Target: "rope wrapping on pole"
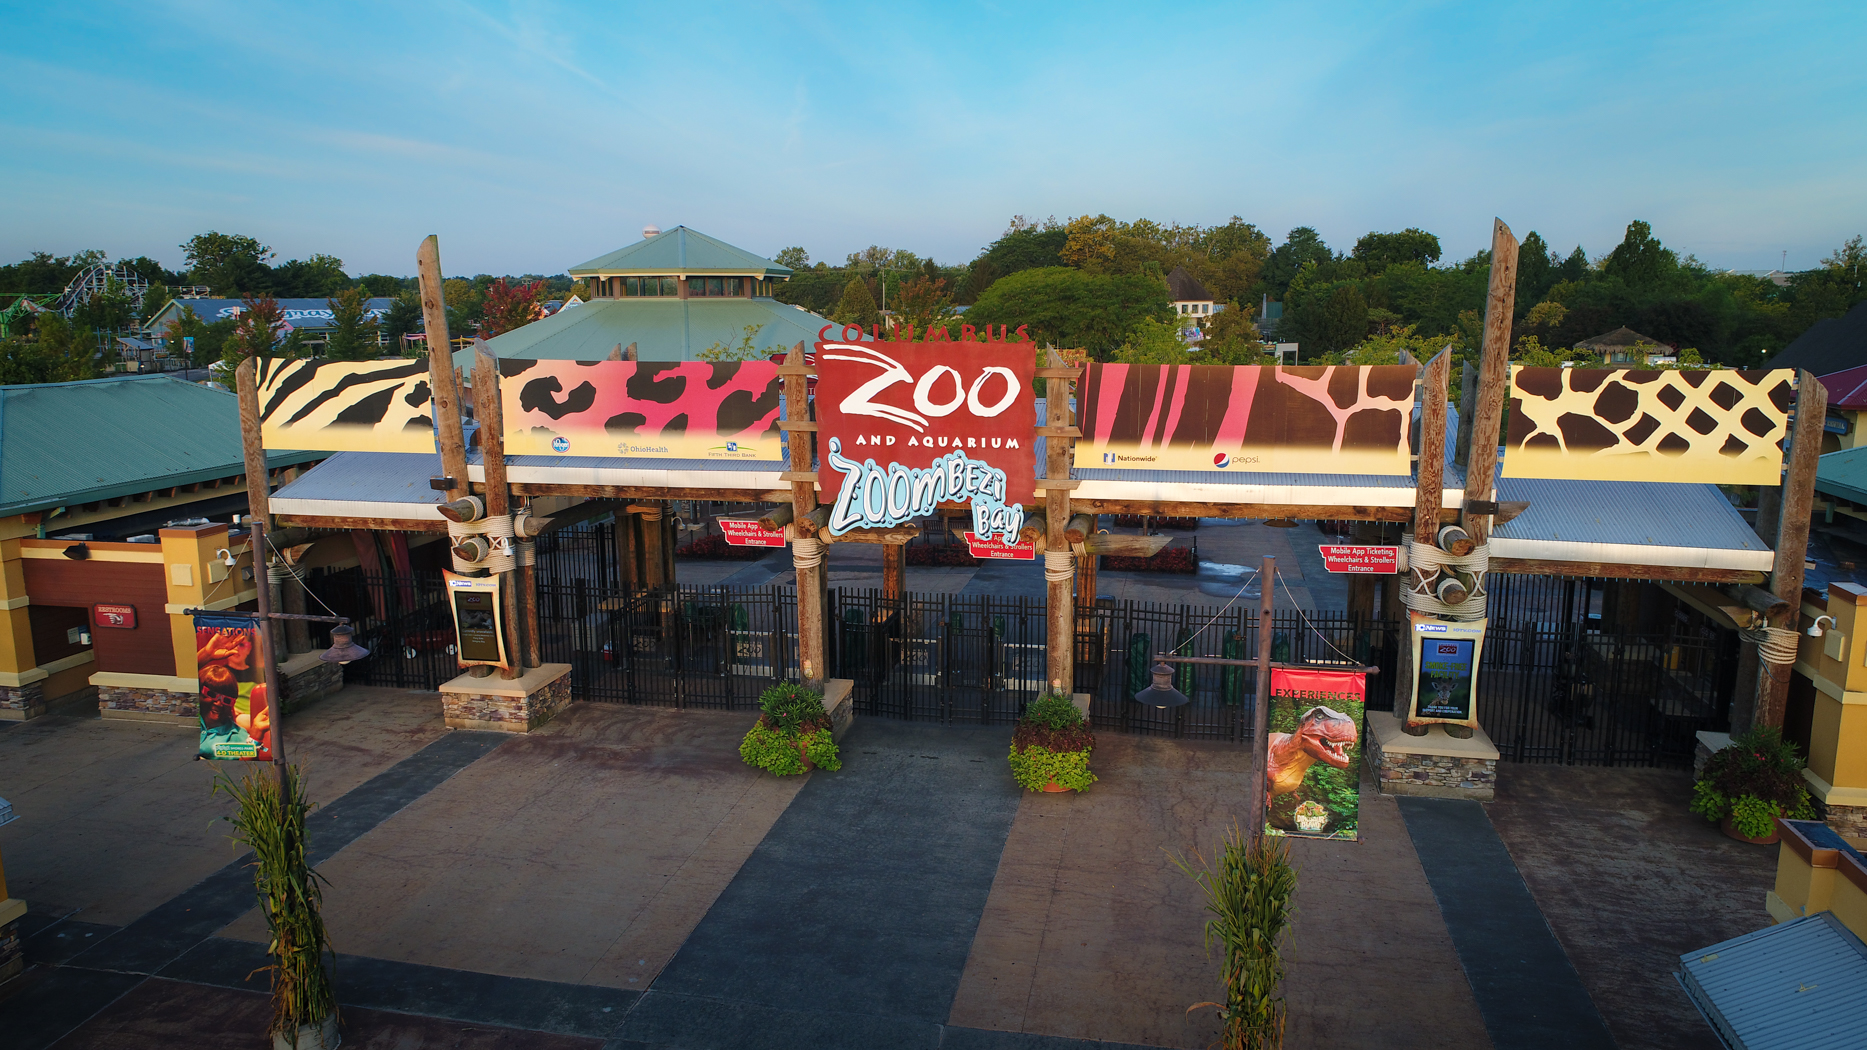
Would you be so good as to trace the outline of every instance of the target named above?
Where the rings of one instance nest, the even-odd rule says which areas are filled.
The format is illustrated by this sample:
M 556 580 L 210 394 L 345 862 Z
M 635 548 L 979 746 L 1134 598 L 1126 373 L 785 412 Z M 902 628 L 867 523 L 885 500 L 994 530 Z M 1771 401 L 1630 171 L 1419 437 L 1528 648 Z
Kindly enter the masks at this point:
M 1485 575 L 1488 569 L 1488 544 L 1476 545 L 1468 555 L 1455 556 L 1432 545 L 1413 541 L 1408 548 L 1410 564 L 1408 585 L 1401 593 L 1402 604 L 1413 610 L 1452 620 L 1479 620 L 1486 616 L 1486 600 Z M 1434 591 L 1434 583 L 1445 570 L 1456 570 L 1471 575 L 1475 583 L 1464 602 L 1451 605 L 1441 600 Z
M 1067 548 L 1062 550 L 1048 550 L 1044 551 L 1045 579 L 1049 582 L 1064 582 L 1074 578 L 1076 561 L 1074 553 Z
M 1775 666 L 1788 666 L 1794 663 L 1798 655 L 1799 635 L 1797 631 L 1774 627 L 1763 627 L 1758 629 L 1741 631 L 1740 635 L 1746 641 L 1758 646 L 1759 657 L 1766 663 Z
M 800 571 L 817 567 L 822 563 L 824 555 L 824 545 L 822 541 L 814 537 L 799 536 L 792 540 L 793 560 L 795 568 Z
M 514 532 L 512 518 L 509 514 L 470 522 L 447 522 L 450 546 L 458 546 L 461 541 L 478 535 L 488 542 L 489 554 L 477 563 L 462 558 L 457 554 L 452 557 L 454 571 L 468 574 L 481 570 L 496 574 L 510 571 L 518 564 L 514 554 Z

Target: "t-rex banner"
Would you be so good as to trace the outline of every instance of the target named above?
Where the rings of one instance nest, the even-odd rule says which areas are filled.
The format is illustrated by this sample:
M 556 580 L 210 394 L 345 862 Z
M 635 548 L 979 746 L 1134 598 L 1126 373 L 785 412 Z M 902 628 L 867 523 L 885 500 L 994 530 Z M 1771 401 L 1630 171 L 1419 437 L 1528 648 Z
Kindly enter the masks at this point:
M 1778 485 L 1795 371 L 1581 369 L 1514 367 L 1511 374 L 1509 434 L 1503 466 L 1504 477 Z
M 1310 367 L 1090 364 L 1078 399 L 1081 437 L 1075 444 L 1075 467 L 1094 468 L 1406 475 L 1411 472 L 1409 438 L 1415 370 L 1407 366 L 1330 366 Z
M 1271 834 L 1357 840 L 1361 752 L 1360 733 L 1365 705 L 1365 672 L 1275 667 L 1271 670 L 1265 828 Z
M 931 342 L 820 342 L 816 344 L 819 483 L 824 501 L 832 506 L 828 529 L 835 536 L 856 528 L 890 527 L 933 513 L 940 503 L 971 503 L 974 512 L 973 533 L 1015 543 L 1024 519 L 1018 505 L 1033 498 L 1035 402 L 1031 343 L 935 341 Z
M 196 630 L 199 733 L 199 757 L 208 759 L 271 761 L 271 711 L 266 689 L 256 622 L 247 618 L 197 612 L 193 617 Z
M 435 452 L 428 361 L 424 357 L 411 360 L 352 362 L 311 359 L 259 359 L 256 376 L 263 447 L 270 449 L 342 451 Z
M 500 366 L 506 454 L 767 461 L 780 461 L 778 364 L 767 361 L 725 362 L 652 362 L 501 359 Z

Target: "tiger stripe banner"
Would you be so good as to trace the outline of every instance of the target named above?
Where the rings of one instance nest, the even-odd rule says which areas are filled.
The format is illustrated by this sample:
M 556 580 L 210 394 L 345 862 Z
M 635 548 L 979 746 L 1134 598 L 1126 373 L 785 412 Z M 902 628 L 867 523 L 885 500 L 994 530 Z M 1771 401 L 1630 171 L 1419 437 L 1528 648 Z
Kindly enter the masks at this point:
M 1513 367 L 1510 384 L 1510 423 L 1503 467 L 1503 477 L 1760 485 L 1779 485 L 1795 371 L 1581 369 Z
M 310 359 L 261 359 L 256 363 L 262 445 L 268 449 L 328 451 L 435 452 L 428 364 L 425 356 L 417 359 L 357 362 Z

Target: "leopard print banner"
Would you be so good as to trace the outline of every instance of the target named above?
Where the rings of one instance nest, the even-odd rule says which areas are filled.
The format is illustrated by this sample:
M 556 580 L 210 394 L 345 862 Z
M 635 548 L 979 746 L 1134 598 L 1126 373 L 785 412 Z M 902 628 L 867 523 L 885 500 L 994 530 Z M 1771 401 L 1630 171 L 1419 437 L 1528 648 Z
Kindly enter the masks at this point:
M 1504 477 L 1590 480 L 1779 485 L 1795 371 L 1576 369 L 1517 367 L 1511 373 L 1509 433 L 1503 467 Z

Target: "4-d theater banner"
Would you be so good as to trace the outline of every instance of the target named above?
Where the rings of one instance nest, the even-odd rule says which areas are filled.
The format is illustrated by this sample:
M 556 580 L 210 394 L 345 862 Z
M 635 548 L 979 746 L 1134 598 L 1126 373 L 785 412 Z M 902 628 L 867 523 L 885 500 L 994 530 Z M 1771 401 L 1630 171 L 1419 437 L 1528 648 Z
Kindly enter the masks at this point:
M 1365 706 L 1365 673 L 1360 671 L 1273 668 L 1271 672 L 1266 799 L 1266 831 L 1272 834 L 1357 840 L 1361 747 L 1360 734 Z
M 199 735 L 199 756 L 206 759 L 271 761 L 271 710 L 267 695 L 256 623 L 246 618 L 202 613 L 194 615 L 197 652 Z
M 1415 370 L 1407 366 L 1332 366 L 1304 367 L 1090 364 L 1079 397 L 1082 438 L 1075 443 L 1075 467 L 1203 471 L 1298 472 L 1405 476 L 1411 472 L 1409 438 Z
M 1442 722 L 1474 726 L 1478 723 L 1475 708 L 1476 682 L 1487 620 L 1460 622 L 1441 621 L 1427 614 L 1411 611 L 1414 673 L 1406 723 L 1414 725 Z
M 932 514 L 940 503 L 969 503 L 973 509 L 973 533 L 1015 544 L 1024 519 L 1020 504 L 1031 500 L 1034 492 L 1034 357 L 1030 343 L 961 341 L 885 342 L 820 342 L 816 344 L 819 477 L 823 500 L 832 507 L 828 530 L 834 536 L 859 528 L 885 528 Z
M 769 361 L 721 362 L 667 362 L 531 360 L 501 359 L 500 366 L 506 454 L 765 461 L 782 460 L 778 427 L 780 400 L 777 364 Z

